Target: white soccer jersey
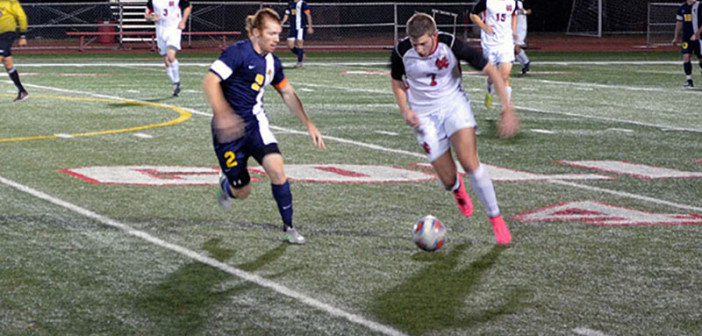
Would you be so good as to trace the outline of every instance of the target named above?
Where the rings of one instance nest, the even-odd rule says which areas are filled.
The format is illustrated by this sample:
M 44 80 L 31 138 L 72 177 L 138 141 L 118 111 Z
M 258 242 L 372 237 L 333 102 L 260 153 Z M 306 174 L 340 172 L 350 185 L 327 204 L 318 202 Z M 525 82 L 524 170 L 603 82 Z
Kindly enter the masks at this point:
M 527 15 L 523 13 L 524 7 L 523 1 L 517 0 L 516 2 L 517 8 L 516 15 L 517 21 L 517 29 L 518 41 L 520 45 L 523 45 L 527 34 Z
M 514 44 L 514 40 L 512 28 L 512 23 L 516 15 L 516 5 L 514 0 L 480 0 L 475 6 L 472 11 L 473 14 L 480 15 L 488 26 L 492 26 L 493 34 L 488 34 L 485 30 L 481 30 L 481 46 L 485 49 L 497 48 L 503 46 Z
M 457 94 L 465 95 L 463 87 L 461 69 L 458 57 L 467 61 L 475 68 L 482 70 L 486 63 L 480 52 L 466 45 L 451 34 L 439 33 L 435 49 L 428 57 L 422 57 L 416 52 L 407 38 L 400 42 L 393 52 L 392 63 L 392 78 L 399 80 L 404 79 L 407 89 L 408 102 L 415 113 L 420 114 L 429 113 L 439 108 L 446 100 L 441 98 L 449 98 Z
M 177 29 L 182 17 L 181 8 L 186 8 L 190 6 L 189 1 L 185 0 L 149 0 L 147 3 L 147 8 L 152 12 L 160 16 L 156 24 L 157 31 L 164 30 Z

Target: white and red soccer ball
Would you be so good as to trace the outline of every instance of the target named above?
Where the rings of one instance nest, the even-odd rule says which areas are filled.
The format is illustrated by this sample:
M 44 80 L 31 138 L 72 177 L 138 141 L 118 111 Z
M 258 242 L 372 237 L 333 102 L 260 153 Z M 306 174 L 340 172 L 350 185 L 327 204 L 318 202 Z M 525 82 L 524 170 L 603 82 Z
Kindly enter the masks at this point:
M 420 249 L 431 252 L 439 249 L 446 243 L 446 229 L 442 222 L 437 218 L 431 215 L 427 215 L 419 220 L 413 227 L 412 232 L 413 241 Z

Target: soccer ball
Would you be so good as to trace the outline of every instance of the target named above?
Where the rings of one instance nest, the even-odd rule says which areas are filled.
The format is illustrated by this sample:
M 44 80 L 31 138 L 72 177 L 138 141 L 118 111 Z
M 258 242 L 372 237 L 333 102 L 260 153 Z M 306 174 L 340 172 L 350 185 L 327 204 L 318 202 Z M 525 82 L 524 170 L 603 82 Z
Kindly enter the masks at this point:
M 427 215 L 419 220 L 414 226 L 412 230 L 412 235 L 414 243 L 421 249 L 429 252 L 438 250 L 443 246 L 446 240 L 446 229 L 439 219 L 431 215 Z

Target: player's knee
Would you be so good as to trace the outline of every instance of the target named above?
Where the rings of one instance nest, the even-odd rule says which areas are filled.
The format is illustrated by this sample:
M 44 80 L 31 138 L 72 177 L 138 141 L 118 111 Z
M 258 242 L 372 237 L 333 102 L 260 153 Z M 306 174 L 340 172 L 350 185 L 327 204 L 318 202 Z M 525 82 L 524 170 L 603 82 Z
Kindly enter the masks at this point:
M 236 199 L 242 200 L 247 198 L 251 192 L 251 188 L 250 184 L 240 188 L 234 188 L 233 187 L 232 192 Z

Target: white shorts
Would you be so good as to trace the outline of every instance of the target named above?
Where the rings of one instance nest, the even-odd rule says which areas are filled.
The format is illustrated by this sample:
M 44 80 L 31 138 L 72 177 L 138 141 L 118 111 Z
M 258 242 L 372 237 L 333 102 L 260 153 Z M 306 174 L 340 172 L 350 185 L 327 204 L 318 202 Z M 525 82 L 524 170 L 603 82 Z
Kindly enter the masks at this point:
M 182 50 L 181 49 L 181 40 L 182 30 L 178 29 L 169 29 L 167 30 L 157 30 L 157 34 L 156 38 L 160 56 L 165 56 L 169 47 L 178 51 Z
M 518 25 L 517 30 L 517 36 L 518 38 L 516 44 L 517 45 L 521 46 L 519 47 L 523 47 L 526 45 L 525 42 L 527 34 L 527 30 L 526 27 L 525 27 Z
M 461 129 L 468 128 L 474 128 L 477 126 L 468 97 L 464 94 L 460 94 L 458 98 L 452 98 L 447 100 L 446 104 L 433 112 L 418 114 L 421 125 L 415 131 L 416 138 L 419 144 L 425 151 L 428 161 L 433 162 L 450 149 L 450 136 Z
M 514 52 L 514 48 L 515 48 L 513 43 L 508 43 L 501 46 L 487 48 L 483 47 L 483 56 L 491 63 L 496 65 L 502 63 L 513 63 L 515 59 Z

